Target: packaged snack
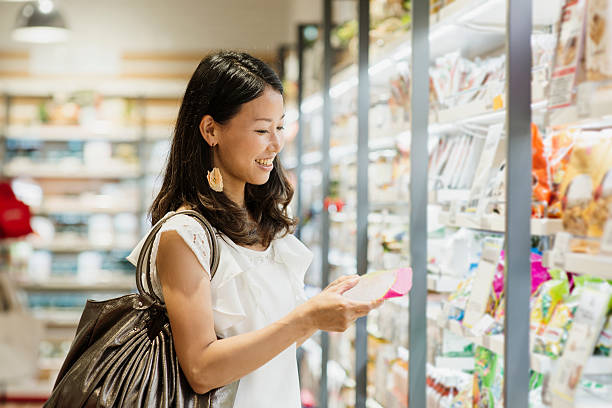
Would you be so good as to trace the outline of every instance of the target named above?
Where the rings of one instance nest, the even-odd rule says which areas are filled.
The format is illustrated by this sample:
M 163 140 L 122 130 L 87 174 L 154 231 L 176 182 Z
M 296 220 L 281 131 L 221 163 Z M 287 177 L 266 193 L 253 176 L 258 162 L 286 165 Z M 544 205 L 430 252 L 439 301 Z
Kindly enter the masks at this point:
M 603 80 L 612 78 L 612 32 L 610 26 L 612 23 L 612 3 L 608 0 L 589 0 L 587 4 L 587 31 L 585 51 L 585 60 L 588 80 Z
M 548 164 L 549 178 L 551 186 L 551 193 L 548 205 L 547 217 L 551 218 L 561 218 L 562 211 L 561 208 L 561 195 L 560 190 L 567 171 L 567 167 L 573 148 L 576 132 L 567 129 L 563 129 L 554 133 L 550 139 L 550 152 L 548 156 Z
M 537 218 L 544 218 L 551 196 L 551 189 L 548 177 L 548 165 L 544 149 L 544 145 L 540 131 L 536 125 L 532 122 L 531 126 L 532 156 L 532 217 Z
M 473 407 L 478 408 L 488 408 L 501 407 L 499 398 L 499 394 L 497 385 L 503 369 L 498 361 L 502 360 L 493 352 L 483 347 L 476 347 L 475 358 L 474 378 L 473 389 Z
M 554 358 L 559 357 L 562 353 L 570 329 L 573 321 L 574 315 L 573 309 L 578 306 L 576 303 L 559 303 L 555 309 L 549 322 L 540 334 L 535 334 L 533 351 L 537 353 L 544 354 Z
M 563 300 L 563 298 L 569 294 L 569 283 L 566 274 L 560 270 L 552 270 L 548 272 L 551 274 L 552 279 L 540 285 L 536 293 L 532 298 L 531 302 L 530 323 L 532 332 L 539 335 L 544 329 L 550 320 L 557 304 Z
M 537 290 L 541 284 L 551 279 L 548 269 L 542 265 L 542 256 L 533 249 L 530 254 L 531 274 L 531 294 L 533 295 Z M 504 290 L 504 285 L 505 251 L 501 251 L 500 259 L 498 263 L 495 278 L 493 284 L 495 293 L 498 298 L 500 297 L 500 293 Z
M 575 87 L 578 70 L 583 53 L 584 39 L 584 18 L 585 14 L 586 0 L 566 0 L 562 10 L 562 16 L 558 33 L 557 47 L 555 57 L 554 70 L 551 76 L 551 83 L 548 90 L 548 95 L 549 107 L 552 109 L 566 107 L 571 105 L 573 98 L 573 91 Z
M 465 309 L 471 292 L 473 281 L 473 276 L 461 281 L 453 293 L 451 293 L 448 299 L 446 314 L 448 319 L 462 321 L 465 313 Z
M 612 204 L 612 142 L 612 130 L 608 129 L 600 132 L 603 138 L 597 147 L 607 153 L 601 159 L 601 165 L 597 174 L 598 179 L 595 180 L 596 189 L 594 193 L 592 202 L 588 207 L 586 214 L 588 221 L 588 236 L 593 237 L 602 237 L 604 226 L 609 217 L 612 212 L 610 211 Z
M 563 224 L 565 230 L 575 235 L 586 236 L 588 232 L 588 226 L 589 222 L 587 208 L 592 199 L 595 183 L 602 179 L 602 166 L 610 148 L 610 141 L 604 139 L 600 132 L 591 132 L 583 131 L 575 141 L 563 181 L 561 183 L 560 190 L 562 198 Z

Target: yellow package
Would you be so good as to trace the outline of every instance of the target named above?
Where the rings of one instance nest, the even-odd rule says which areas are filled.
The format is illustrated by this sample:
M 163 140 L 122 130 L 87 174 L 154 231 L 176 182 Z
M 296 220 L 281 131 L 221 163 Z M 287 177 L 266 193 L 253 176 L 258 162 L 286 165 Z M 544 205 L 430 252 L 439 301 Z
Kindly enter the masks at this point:
M 605 159 L 609 154 L 611 142 L 603 138 L 601 132 L 589 132 L 583 131 L 575 142 L 560 189 L 562 206 L 562 216 L 564 229 L 574 235 L 587 236 L 589 228 L 589 214 L 587 210 L 593 199 L 593 194 L 596 183 L 600 181 L 604 173 L 602 169 L 605 165 Z
M 589 205 L 585 213 L 586 218 L 588 222 L 588 236 L 593 237 L 601 237 L 603 234 L 603 228 L 612 211 L 612 130 L 608 129 L 600 132 L 604 139 L 600 144 L 600 149 L 607 153 L 599 159 L 601 164 L 597 172 L 595 182 L 595 188 L 592 201 Z

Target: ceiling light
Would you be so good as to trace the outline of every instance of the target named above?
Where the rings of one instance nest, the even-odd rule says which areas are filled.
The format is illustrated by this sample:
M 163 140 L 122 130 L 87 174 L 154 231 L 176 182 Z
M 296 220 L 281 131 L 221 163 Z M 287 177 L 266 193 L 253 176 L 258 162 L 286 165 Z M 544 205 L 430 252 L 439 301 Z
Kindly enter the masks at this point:
M 16 23 L 11 37 L 16 41 L 38 43 L 49 43 L 62 42 L 67 40 L 69 33 L 63 17 L 55 5 L 52 0 L 38 0 L 24 5 L 18 14 Z

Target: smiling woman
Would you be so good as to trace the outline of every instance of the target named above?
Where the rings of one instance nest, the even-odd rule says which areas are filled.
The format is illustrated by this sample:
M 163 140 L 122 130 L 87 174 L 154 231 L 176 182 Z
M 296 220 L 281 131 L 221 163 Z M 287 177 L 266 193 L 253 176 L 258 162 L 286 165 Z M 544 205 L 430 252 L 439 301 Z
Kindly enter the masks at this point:
M 297 221 L 287 215 L 286 209 L 292 199 L 293 191 L 277 155 L 283 148 L 283 126 L 284 112 L 283 87 L 276 73 L 265 63 L 245 53 L 223 51 L 204 58 L 195 71 L 187 87 L 178 117 L 162 187 L 151 208 L 152 222 L 156 222 L 168 212 L 185 205 L 198 211 L 234 242 L 240 245 L 267 247 L 274 237 L 292 232 Z M 206 174 L 216 168 L 223 185 L 223 193 L 209 185 Z
M 201 394 L 220 389 L 221 400 L 213 408 L 297 408 L 301 406 L 296 354 L 296 347 L 318 330 L 343 331 L 357 318 L 366 314 L 381 302 L 356 302 L 340 296 L 357 283 L 357 278 L 341 277 L 308 301 L 304 292 L 304 276 L 312 261 L 313 253 L 291 233 L 297 221 L 286 212 L 293 193 L 278 156 L 284 145 L 283 133 L 284 109 L 283 90 L 280 80 L 269 66 L 248 54 L 224 51 L 207 57 L 200 63 L 189 83 L 180 110 L 162 188 L 151 209 L 153 222 L 166 221 L 154 237 L 150 257 L 150 289 L 166 306 L 178 360 L 188 382 L 195 391 Z M 214 226 L 219 247 L 218 267 L 213 277 L 211 263 L 213 251 L 201 226 L 183 210 L 192 209 L 203 215 Z M 144 245 L 144 238 L 127 259 L 135 264 Z

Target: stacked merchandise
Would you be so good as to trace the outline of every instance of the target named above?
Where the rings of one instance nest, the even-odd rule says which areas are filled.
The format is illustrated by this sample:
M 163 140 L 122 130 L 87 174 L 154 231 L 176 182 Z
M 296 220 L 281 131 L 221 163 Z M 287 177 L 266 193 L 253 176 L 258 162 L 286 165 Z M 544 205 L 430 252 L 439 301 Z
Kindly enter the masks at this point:
M 531 350 L 530 407 L 608 405 L 612 399 L 612 359 L 610 355 L 610 332 L 612 277 L 609 272 L 610 258 L 609 188 L 610 150 L 609 91 L 602 75 L 611 55 L 604 33 L 607 29 L 604 21 L 611 6 L 608 1 L 569 1 L 564 6 L 560 35 L 531 37 L 534 51 L 532 93 L 534 103 L 546 96 L 549 113 L 541 118 L 535 103 L 532 128 L 532 229 L 530 327 Z M 444 210 L 429 233 L 429 271 L 460 277 L 459 284 L 442 304 L 429 297 L 430 323 L 441 329 L 428 339 L 436 350 L 428 359 L 439 371 L 429 379 L 428 398 L 444 406 L 503 406 L 504 341 L 512 341 L 512 333 L 504 333 L 505 298 L 503 241 L 505 205 L 505 137 L 501 117 L 490 116 L 480 122 L 467 115 L 457 127 L 462 131 L 479 132 L 484 136 L 481 151 L 476 153 L 477 167 L 466 183 L 460 181 L 466 170 L 447 158 L 466 152 L 467 136 L 453 143 L 447 135 L 438 138 L 430 158 L 430 189 L 466 189 L 466 194 L 455 195 L 441 203 Z M 473 67 L 455 53 L 437 59 L 432 74 L 432 101 L 439 106 L 438 122 L 452 123 L 459 118 L 448 116 L 450 109 L 478 100 L 486 90 L 469 88 L 462 92 L 464 79 L 469 86 Z M 456 374 L 466 371 L 474 375 L 469 397 L 458 399 L 447 371 Z M 449 361 L 443 347 L 453 335 L 463 337 L 473 348 Z M 496 90 L 485 97 L 484 110 L 492 111 L 504 107 L 496 102 Z M 501 58 L 484 60 L 499 66 L 495 71 L 503 82 L 504 64 Z M 475 359 L 471 365 L 462 365 L 470 351 Z M 450 165 L 460 170 L 460 174 L 445 169 Z M 454 229 L 461 226 L 482 231 Z M 452 82 L 453 74 L 460 79 Z M 559 233 L 553 241 L 550 236 Z
M 47 396 L 70 345 L 83 307 L 87 299 L 104 299 L 132 292 L 135 288 L 132 266 L 125 259 L 138 241 L 148 222 L 146 212 L 156 190 L 159 177 L 167 152 L 171 125 L 177 114 L 177 99 L 106 96 L 90 91 L 82 91 L 67 94 L 32 96 L 12 95 L 6 99 L 8 127 L 3 142 L 4 158 L 1 175 L 8 177 L 17 197 L 31 208 L 33 233 L 21 240 L 1 243 L 9 254 L 6 267 L 19 293 L 23 304 L 46 328 L 39 349 L 39 381 L 41 391 L 35 395 Z
M 433 3 L 431 32 L 429 186 L 431 193 L 429 212 L 429 310 L 442 309 L 431 325 L 444 328 L 430 332 L 428 395 L 433 406 L 499 406 L 502 402 L 504 334 L 511 341 L 512 333 L 504 333 L 503 241 L 505 206 L 506 136 L 504 132 L 506 72 L 503 35 L 493 35 L 505 13 L 496 2 L 459 0 Z M 569 1 L 563 11 L 561 42 L 553 30 L 562 11 L 546 4 L 536 10 L 546 9 L 547 17 L 533 15 L 538 24 L 532 37 L 532 164 L 533 185 L 532 226 L 532 354 L 531 401 L 546 403 L 554 396 L 541 393 L 548 383 L 560 385 L 563 379 L 551 378 L 552 367 L 575 367 L 569 339 L 575 319 L 580 313 L 584 287 L 604 295 L 608 290 L 610 246 L 605 243 L 612 186 L 608 186 L 610 121 L 597 113 L 611 106 L 597 103 L 609 96 L 608 71 L 610 48 L 606 36 L 609 1 Z M 370 51 L 369 178 L 368 255 L 370 272 L 409 264 L 408 243 L 408 185 L 410 170 L 410 63 L 405 45 L 409 37 L 398 24 L 396 33 L 383 40 L 376 35 Z M 356 136 L 358 132 L 356 85 L 356 19 L 348 19 L 336 29 L 333 45 L 346 47 L 339 54 L 332 83 L 333 124 L 331 131 L 331 195 L 323 200 L 323 209 L 330 210 L 332 240 L 329 255 L 331 278 L 355 271 L 357 184 Z M 396 387 L 390 376 L 407 377 L 407 339 L 394 336 L 392 314 L 407 315 L 407 306 L 389 301 L 368 319 L 369 358 L 368 397 L 386 407 L 405 406 L 408 390 Z M 351 406 L 354 382 L 354 334 L 350 332 L 333 338 L 329 372 L 337 373 L 329 391 L 336 406 Z M 609 354 L 609 310 L 601 310 L 601 323 L 587 325 L 594 341 L 583 363 L 595 364 Z M 562 94 L 580 107 L 578 118 L 591 117 L 590 122 L 560 123 L 555 115 L 542 116 L 548 109 L 567 112 L 551 102 Z M 570 375 L 574 388 L 605 394 L 607 385 L 585 368 L 585 376 Z M 585 43 L 584 74 L 568 81 L 572 89 L 561 89 L 560 71 L 577 62 L 583 38 Z M 322 136 L 315 130 L 322 128 L 320 114 L 309 115 L 305 124 L 312 154 Z M 575 270 L 570 254 L 591 255 L 606 272 Z M 592 102 L 572 90 L 578 81 L 596 91 Z M 575 235 L 554 241 L 557 251 L 550 251 L 551 235 L 563 230 Z M 452 52 L 443 46 L 447 39 L 449 43 L 465 42 Z M 570 31 L 568 21 L 579 22 L 580 30 Z M 437 292 L 452 292 L 446 302 Z M 482 47 L 481 36 L 495 42 Z M 378 1 L 371 5 L 373 14 L 379 10 Z M 458 28 L 447 21 L 461 21 Z M 398 21 L 389 19 L 389 28 Z

